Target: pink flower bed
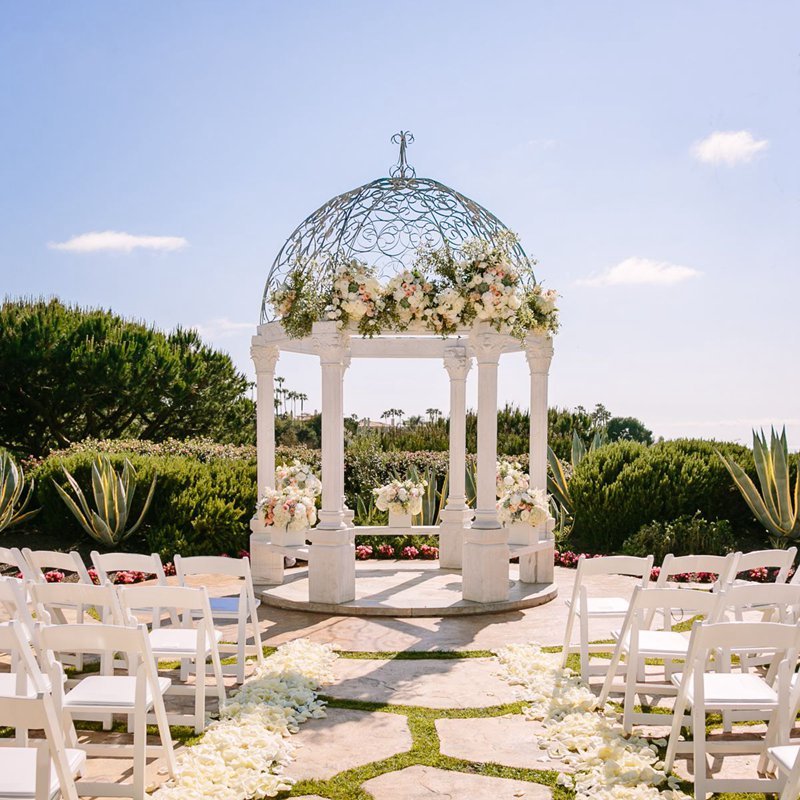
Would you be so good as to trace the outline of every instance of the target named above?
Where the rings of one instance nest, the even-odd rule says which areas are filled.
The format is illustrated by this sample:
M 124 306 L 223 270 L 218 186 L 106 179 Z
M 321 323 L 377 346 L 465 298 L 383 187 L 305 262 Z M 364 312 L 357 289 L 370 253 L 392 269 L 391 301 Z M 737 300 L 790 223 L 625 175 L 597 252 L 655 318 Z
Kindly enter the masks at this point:
M 355 549 L 355 553 L 356 559 L 361 560 L 366 560 L 372 557 L 373 553 L 373 548 L 369 545 L 358 545 Z

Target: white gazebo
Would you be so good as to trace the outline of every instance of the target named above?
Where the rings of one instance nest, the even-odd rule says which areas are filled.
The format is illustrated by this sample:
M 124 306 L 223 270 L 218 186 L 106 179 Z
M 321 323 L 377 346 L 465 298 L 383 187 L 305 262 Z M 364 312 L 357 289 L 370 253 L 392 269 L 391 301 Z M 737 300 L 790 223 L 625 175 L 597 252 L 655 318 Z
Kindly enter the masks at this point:
M 346 604 L 356 599 L 355 534 L 438 533 L 441 570 L 461 570 L 463 600 L 491 607 L 509 598 L 509 559 L 519 557 L 518 582 L 551 588 L 553 579 L 553 519 L 511 536 L 499 521 L 496 506 L 498 370 L 502 355 L 524 351 L 530 372 L 530 485 L 546 491 L 547 465 L 547 383 L 553 348 L 549 334 L 535 330 L 523 340 L 500 332 L 483 321 L 446 336 L 423 330 L 404 332 L 383 331 L 369 338 L 334 321 L 315 321 L 309 336 L 290 338 L 279 319 L 270 319 L 267 300 L 273 288 L 301 258 L 312 264 L 328 254 L 370 258 L 387 277 L 406 267 L 408 258 L 422 243 L 445 244 L 457 251 L 465 240 L 478 237 L 491 241 L 505 228 L 495 216 L 468 198 L 436 181 L 417 177 L 406 161 L 406 145 L 411 135 L 399 134 L 400 161 L 388 176 L 330 200 L 296 229 L 277 256 L 265 289 L 262 322 L 252 340 L 251 353 L 257 372 L 257 467 L 259 492 L 274 483 L 275 466 L 274 405 L 274 372 L 281 352 L 301 353 L 320 359 L 322 398 L 322 501 L 318 524 L 307 533 L 311 544 L 283 545 L 257 517 L 252 521 L 251 554 L 254 582 L 265 585 L 282 583 L 284 555 L 299 555 L 308 560 L 308 601 L 311 606 Z M 448 497 L 439 525 L 401 529 L 385 527 L 356 527 L 344 499 L 344 434 L 343 385 L 352 358 L 438 358 L 450 379 L 449 467 Z M 478 397 L 477 476 L 477 508 L 468 508 L 465 489 L 466 435 L 466 378 L 474 363 L 477 370 Z M 524 250 L 516 245 L 515 256 L 525 260 Z

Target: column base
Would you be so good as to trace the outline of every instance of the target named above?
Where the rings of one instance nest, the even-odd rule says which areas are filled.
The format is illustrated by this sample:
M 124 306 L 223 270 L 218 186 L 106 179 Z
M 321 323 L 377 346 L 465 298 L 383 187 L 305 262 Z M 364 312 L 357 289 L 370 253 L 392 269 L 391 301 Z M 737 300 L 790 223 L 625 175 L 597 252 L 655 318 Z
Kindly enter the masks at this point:
M 470 508 L 464 509 L 443 509 L 442 518 L 439 528 L 439 562 L 441 568 L 461 570 L 463 561 L 464 531 L 470 527 L 474 512 Z
M 478 532 L 473 528 L 467 532 L 463 550 L 462 579 L 462 595 L 464 599 L 482 603 L 500 602 L 507 600 L 509 591 L 509 551 L 506 532 L 502 529 L 485 530 Z
M 521 556 L 519 560 L 520 581 L 524 583 L 540 583 L 549 584 L 554 582 L 554 545 L 549 544 L 537 552 Z
M 355 551 L 352 539 L 352 530 L 346 528 L 334 531 L 316 528 L 311 533 L 311 545 L 309 551 L 308 573 L 309 577 L 309 601 L 321 603 L 345 603 L 355 599 Z
M 265 533 L 254 532 L 250 537 L 250 562 L 252 578 L 254 585 L 262 584 L 273 585 L 279 585 L 283 583 L 284 577 L 284 555 L 274 549 L 271 545 L 269 534 Z

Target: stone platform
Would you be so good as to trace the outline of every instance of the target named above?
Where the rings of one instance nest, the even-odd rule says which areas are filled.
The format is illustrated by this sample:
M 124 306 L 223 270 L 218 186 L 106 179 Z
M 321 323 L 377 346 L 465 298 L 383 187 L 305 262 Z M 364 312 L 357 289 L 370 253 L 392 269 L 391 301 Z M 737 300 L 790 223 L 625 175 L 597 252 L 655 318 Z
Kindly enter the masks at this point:
M 308 570 L 304 568 L 287 570 L 283 585 L 256 587 L 265 605 L 277 608 L 347 616 L 428 617 L 460 616 L 515 611 L 541 605 L 554 599 L 558 592 L 556 584 L 535 584 L 519 582 L 519 567 L 511 563 L 509 573 L 509 595 L 505 601 L 484 604 L 462 599 L 462 580 L 460 571 L 440 569 L 437 561 L 370 561 L 356 563 L 356 600 L 342 604 L 313 603 L 308 600 Z

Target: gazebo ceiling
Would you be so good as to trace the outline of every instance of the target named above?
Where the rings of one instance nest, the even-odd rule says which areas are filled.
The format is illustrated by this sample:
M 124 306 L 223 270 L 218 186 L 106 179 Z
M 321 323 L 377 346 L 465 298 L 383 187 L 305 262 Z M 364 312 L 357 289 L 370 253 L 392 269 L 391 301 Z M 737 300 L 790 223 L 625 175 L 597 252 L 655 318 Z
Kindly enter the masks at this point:
M 271 321 L 268 297 L 293 269 L 303 268 L 315 271 L 319 280 L 325 280 L 325 274 L 335 259 L 357 258 L 376 268 L 381 278 L 387 278 L 411 266 L 419 246 L 438 247 L 446 245 L 458 254 L 466 241 L 476 238 L 492 242 L 507 228 L 494 214 L 461 193 L 433 179 L 418 177 L 406 158 L 406 146 L 413 141 L 412 133 L 401 131 L 391 139 L 400 146 L 398 163 L 391 169 L 389 177 L 380 178 L 331 199 L 305 219 L 286 240 L 272 265 L 266 283 L 262 305 L 261 322 Z M 521 246 L 516 243 L 511 254 L 516 264 L 527 265 L 528 259 Z

